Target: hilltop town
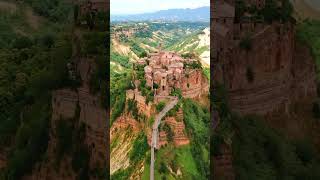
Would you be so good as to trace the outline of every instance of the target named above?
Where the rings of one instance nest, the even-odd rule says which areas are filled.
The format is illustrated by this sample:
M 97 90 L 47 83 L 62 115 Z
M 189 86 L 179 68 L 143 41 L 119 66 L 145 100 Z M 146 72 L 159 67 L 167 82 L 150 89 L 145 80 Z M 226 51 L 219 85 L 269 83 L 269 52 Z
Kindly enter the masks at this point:
M 183 59 L 178 54 L 171 52 L 165 52 L 160 49 L 159 52 L 151 54 L 147 57 L 140 59 L 135 66 L 135 70 L 139 71 L 139 68 L 143 67 L 144 74 L 143 78 L 137 76 L 137 79 L 133 79 L 135 89 L 126 91 L 126 98 L 135 100 L 137 103 L 139 112 L 144 113 L 149 119 L 152 113 L 151 109 L 151 105 L 159 103 L 162 101 L 169 101 L 175 96 L 181 98 L 181 97 L 188 98 L 199 98 L 209 91 L 208 81 L 201 70 L 201 64 L 197 60 L 191 59 Z M 145 95 L 144 88 L 149 89 L 153 100 L 149 101 L 147 99 L 150 94 Z M 176 144 L 184 144 L 185 139 L 183 137 L 182 140 L 177 142 Z M 177 123 L 182 125 L 176 125 L 184 127 L 183 122 Z M 182 114 L 180 108 L 178 114 Z M 169 121 L 175 118 L 167 118 Z M 158 143 L 162 145 L 167 143 Z
M 111 163 L 110 172 L 112 178 L 137 178 L 148 179 L 157 176 L 160 172 L 162 176 L 171 177 L 184 177 L 189 171 L 182 166 L 181 162 L 173 159 L 178 157 L 177 152 L 195 148 L 196 141 L 191 137 L 192 126 L 188 125 L 187 108 L 187 104 L 199 101 L 208 104 L 209 81 L 203 69 L 203 66 L 197 55 L 190 53 L 180 54 L 176 52 L 163 49 L 162 43 L 166 43 L 167 39 L 160 40 L 163 38 L 169 38 L 158 32 L 150 34 L 150 24 L 144 23 L 138 23 L 135 25 L 119 25 L 113 28 L 112 33 L 113 43 L 126 42 L 131 39 L 139 37 L 145 42 L 156 36 L 160 41 L 147 48 L 145 53 L 137 53 L 140 57 L 127 62 L 132 65 L 118 63 L 127 69 L 118 70 L 115 76 L 120 72 L 127 75 L 122 78 L 128 78 L 124 85 L 128 86 L 127 89 L 122 89 L 125 93 L 124 110 L 113 120 L 114 115 L 118 113 L 116 104 L 111 112 L 112 123 L 110 131 L 111 137 Z M 140 154 L 134 156 L 141 156 L 140 160 L 135 160 L 131 154 L 136 151 L 134 145 L 138 142 L 138 137 L 146 141 L 139 142 L 139 146 L 146 148 Z M 161 172 L 159 168 L 160 163 L 164 169 L 178 167 L 170 173 Z M 172 157 L 165 160 L 161 158 L 163 152 L 172 153 Z M 151 24 L 151 28 L 158 28 L 164 25 Z M 116 59 L 111 59 L 111 62 L 123 62 Z M 112 53 L 121 53 L 115 48 Z M 148 32 L 141 38 L 140 36 L 142 32 Z M 169 25 L 180 31 L 174 24 Z M 125 53 L 114 57 L 124 57 Z M 126 134 L 127 139 L 123 139 L 122 134 Z M 116 103 L 121 99 L 118 95 Z M 126 172 L 127 176 L 122 176 L 123 172 Z M 186 26 L 197 26 L 190 24 L 186 24 Z M 200 119 L 199 127 L 203 125 Z M 202 172 L 200 177 L 204 177 L 204 172 Z M 123 146 L 117 144 L 121 142 Z M 158 43 L 157 47 L 153 45 Z

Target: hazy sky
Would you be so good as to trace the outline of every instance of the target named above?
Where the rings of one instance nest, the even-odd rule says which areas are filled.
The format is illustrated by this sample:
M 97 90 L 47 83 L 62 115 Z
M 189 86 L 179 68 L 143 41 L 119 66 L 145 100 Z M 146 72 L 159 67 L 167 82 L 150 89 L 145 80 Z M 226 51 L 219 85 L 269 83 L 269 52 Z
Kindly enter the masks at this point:
M 150 12 L 154 12 L 159 10 L 163 10 L 177 8 L 195 8 L 205 6 L 209 6 L 210 4 L 210 0 L 110 0 L 110 3 L 111 15 L 128 14 L 133 14 Z

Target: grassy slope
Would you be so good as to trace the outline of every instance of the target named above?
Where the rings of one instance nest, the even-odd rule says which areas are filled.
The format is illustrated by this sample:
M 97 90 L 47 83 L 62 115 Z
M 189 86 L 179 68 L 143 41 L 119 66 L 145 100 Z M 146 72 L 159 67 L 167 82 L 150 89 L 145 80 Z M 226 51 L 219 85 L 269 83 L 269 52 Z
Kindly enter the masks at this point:
M 188 52 L 194 51 L 195 52 L 199 55 L 201 55 L 204 51 L 209 50 L 209 47 L 202 46 L 202 47 L 197 48 L 199 44 L 199 32 L 201 32 L 202 31 L 198 31 L 193 33 L 192 33 L 188 35 L 184 38 L 183 39 L 178 41 L 166 48 L 166 49 L 174 51 L 183 53 Z
M 190 146 L 191 145 L 187 145 L 177 148 L 173 148 L 172 146 L 168 146 L 160 149 L 160 150 L 156 152 L 156 158 L 155 169 L 156 169 L 155 173 L 155 177 L 158 177 L 159 180 L 161 176 L 165 176 L 168 179 L 174 179 L 174 176 L 168 172 L 162 175 L 159 171 L 160 163 L 163 162 L 167 165 L 169 165 L 174 158 L 175 155 L 176 157 L 175 163 L 177 164 L 181 171 L 183 175 L 182 179 L 189 179 L 193 176 L 194 177 L 198 177 L 200 176 L 198 171 L 197 170 L 195 162 L 191 153 Z M 162 157 L 166 157 L 165 159 Z

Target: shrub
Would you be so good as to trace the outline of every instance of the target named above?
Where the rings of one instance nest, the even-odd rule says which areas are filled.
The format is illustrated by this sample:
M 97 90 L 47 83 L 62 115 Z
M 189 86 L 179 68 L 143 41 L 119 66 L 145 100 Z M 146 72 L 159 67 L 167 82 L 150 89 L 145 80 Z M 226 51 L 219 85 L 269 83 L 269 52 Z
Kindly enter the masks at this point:
M 240 48 L 245 49 L 243 50 L 250 51 L 252 48 L 252 39 L 250 34 L 248 34 L 242 38 L 239 44 Z
M 316 153 L 314 148 L 309 142 L 302 140 L 301 140 L 294 142 L 294 144 L 296 149 L 296 153 L 299 159 L 305 164 L 311 163 L 310 162 L 314 159 L 312 158 L 316 157 Z
M 166 174 L 168 170 L 167 169 L 166 164 L 162 161 L 160 162 L 159 173 L 164 174 Z
M 138 108 L 137 105 L 137 101 L 130 99 L 128 101 L 128 112 L 131 113 L 134 118 L 134 119 L 138 120 L 140 115 L 139 114 Z
M 21 49 L 26 48 L 30 48 L 33 44 L 32 40 L 28 37 L 26 36 L 23 36 L 16 38 L 13 43 L 12 46 L 14 48 Z
M 182 97 L 182 93 L 181 89 L 177 88 L 178 89 L 174 88 L 171 92 L 170 94 L 171 96 L 175 96 L 179 98 L 180 99 L 182 99 L 183 95 Z
M 121 115 L 124 109 L 125 105 L 125 101 L 126 97 L 125 98 L 125 94 L 124 92 L 122 93 L 118 96 L 116 101 L 115 104 L 112 104 L 112 111 L 113 109 L 110 120 L 111 122 L 111 124 Z
M 147 142 L 147 137 L 142 131 L 135 140 L 133 144 L 132 150 L 130 151 L 129 156 L 131 162 L 132 160 L 133 164 L 135 164 L 144 158 L 147 151 L 148 151 L 149 147 L 149 146 Z
M 198 170 L 203 176 L 208 177 L 209 168 L 208 161 L 206 161 L 206 157 L 203 149 L 206 149 L 209 145 L 209 131 L 210 115 L 208 110 L 206 110 L 190 99 L 186 99 L 184 100 L 183 101 L 183 109 L 184 121 L 188 135 L 191 137 L 192 141 L 191 151 L 193 158 L 195 161 Z
M 313 104 L 313 108 L 312 109 L 314 118 L 319 119 L 320 117 L 320 107 L 318 102 L 314 102 Z
M 163 127 L 163 130 L 166 132 L 167 136 L 168 142 L 173 142 L 174 133 L 170 126 L 166 123 L 165 123 Z
M 160 102 L 156 105 L 156 108 L 157 112 L 161 112 L 162 111 L 166 104 L 166 103 L 162 101 Z
M 158 89 L 159 87 L 159 85 L 155 83 L 153 83 L 153 87 L 154 89 Z
M 244 13 L 245 13 L 246 9 L 246 5 L 242 0 L 238 0 L 236 1 L 235 12 L 235 18 L 236 22 L 239 22 Z
M 66 120 L 61 120 L 57 121 L 56 127 L 57 145 L 57 153 L 56 151 L 57 162 L 59 163 L 65 153 L 67 153 L 71 151 L 72 143 L 73 125 L 71 121 L 70 123 L 70 119 Z
M 220 136 L 218 135 L 214 135 L 211 140 L 211 151 L 213 155 L 213 156 L 217 156 L 221 155 L 221 153 L 220 146 L 224 143 L 224 139 Z

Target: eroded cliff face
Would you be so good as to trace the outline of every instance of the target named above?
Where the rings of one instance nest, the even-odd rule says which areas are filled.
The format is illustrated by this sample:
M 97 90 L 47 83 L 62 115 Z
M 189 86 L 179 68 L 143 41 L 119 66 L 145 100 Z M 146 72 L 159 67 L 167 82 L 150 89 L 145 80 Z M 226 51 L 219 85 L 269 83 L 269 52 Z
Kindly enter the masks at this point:
M 203 70 L 192 70 L 189 72 L 187 77 L 183 77 L 181 81 L 181 85 L 182 95 L 186 98 L 198 98 L 202 95 L 208 93 L 209 89 L 209 85 L 208 80 L 204 75 L 202 71 Z
M 277 111 L 289 113 L 288 106 L 298 98 L 311 97 L 316 97 L 316 86 L 315 63 L 306 47 L 301 46 L 295 39 L 295 26 L 293 22 L 289 21 L 285 23 L 274 20 L 271 24 L 264 22 L 256 22 L 248 20 L 243 20 L 236 22 L 235 6 L 234 1 L 214 1 L 214 2 L 212 26 L 214 33 L 212 54 L 214 73 L 214 80 L 225 85 L 228 95 L 229 104 L 233 111 L 243 114 L 258 114 L 265 115 Z
M 120 117 L 113 123 L 113 124 L 110 130 L 110 152 L 111 150 L 110 157 L 111 157 L 110 162 L 110 175 L 114 174 L 117 171 L 121 169 L 125 169 L 129 167 L 130 165 L 130 161 L 129 154 L 132 149 L 133 143 L 141 130 L 140 124 L 138 122 L 128 115 L 124 115 Z
M 6 151 L 3 149 L 1 149 L 0 158 L 0 169 L 2 169 L 6 167 L 7 165 L 7 158 Z
M 213 173 L 215 177 L 218 177 L 218 179 L 233 180 L 235 179 L 235 175 L 233 166 L 232 149 L 229 145 L 223 144 L 220 148 L 220 154 L 211 158 L 213 159 L 212 163 L 213 162 L 214 171 Z
M 240 113 L 266 113 L 279 108 L 289 101 L 289 96 L 288 92 L 290 88 L 291 76 L 290 76 L 292 65 L 294 45 L 293 40 L 293 33 L 291 29 L 281 34 L 276 32 L 276 28 L 286 28 L 283 26 L 271 25 L 256 34 L 252 38 L 252 48 L 249 50 L 242 49 L 241 47 L 236 47 L 233 51 L 233 57 L 226 64 L 227 68 L 226 75 L 227 86 L 229 93 L 230 104 L 233 110 Z M 252 76 L 250 81 L 248 76 Z
M 237 41 L 230 53 L 230 57 L 224 62 L 223 80 L 228 91 L 229 103 L 233 111 L 243 114 L 260 114 L 264 115 L 276 111 L 280 111 L 289 113 L 289 105 L 298 98 L 309 97 L 316 97 L 316 85 L 315 64 L 307 48 L 302 46 L 295 42 L 294 27 L 290 24 L 282 24 L 274 23 L 266 26 L 257 32 L 250 37 L 251 45 L 251 49 L 245 49 L 239 46 L 241 40 Z
M 106 110 L 101 107 L 99 98 L 95 95 L 91 94 L 88 85 L 92 68 L 94 67 L 93 61 L 89 59 L 81 59 L 78 65 L 78 70 L 82 80 L 82 86 L 74 90 L 68 89 L 63 89 L 57 90 L 52 93 L 52 113 L 50 137 L 47 152 L 47 160 L 38 164 L 31 176 L 25 179 L 45 179 L 49 180 L 60 179 L 77 179 L 78 174 L 74 172 L 72 162 L 76 155 L 64 154 L 62 159 L 58 162 L 56 156 L 58 149 L 57 124 L 61 121 L 71 124 L 73 133 L 72 136 L 83 136 L 81 144 L 85 146 L 88 151 L 89 160 L 88 165 L 90 170 L 102 170 L 106 168 L 107 133 L 106 126 Z M 97 179 L 99 178 L 89 174 L 90 179 Z M 79 139 L 73 139 L 73 141 L 77 141 Z M 78 142 L 68 146 L 80 143 Z M 82 156 L 79 153 L 78 156 Z
M 295 28 L 295 24 L 290 21 L 286 23 L 274 21 L 271 24 L 258 22 L 252 22 L 246 19 L 235 24 L 234 8 L 234 4 L 226 1 L 228 4 L 222 3 L 222 7 L 228 8 L 233 13 L 229 16 L 221 12 L 213 22 L 212 28 L 217 27 L 215 35 L 212 43 L 217 45 L 213 48 L 214 76 L 215 83 L 221 83 L 225 88 L 226 99 L 231 111 L 236 112 L 242 117 L 249 114 L 256 114 L 261 115 L 261 119 L 266 122 L 266 128 L 274 129 L 283 136 L 293 140 L 306 138 L 311 140 L 312 144 L 319 145 L 319 123 L 314 119 L 312 111 L 312 104 L 317 97 L 315 59 L 312 58 L 309 48 L 299 43 L 296 39 Z M 214 173 L 216 178 L 235 179 L 236 170 L 239 168 L 234 164 L 232 159 L 238 159 L 237 147 L 241 147 L 241 143 L 237 145 L 234 140 L 231 146 L 220 145 L 220 149 L 221 153 L 212 158 L 214 163 L 213 165 Z M 223 134 L 223 141 L 227 141 L 223 133 L 228 133 L 222 122 L 231 121 L 220 112 L 220 116 L 213 114 L 214 120 L 213 126 L 216 132 L 219 136 Z M 233 137 L 241 136 L 236 125 L 233 129 L 235 133 L 229 133 Z M 247 119 L 234 117 L 228 111 L 228 116 L 232 117 L 236 121 L 248 121 Z

